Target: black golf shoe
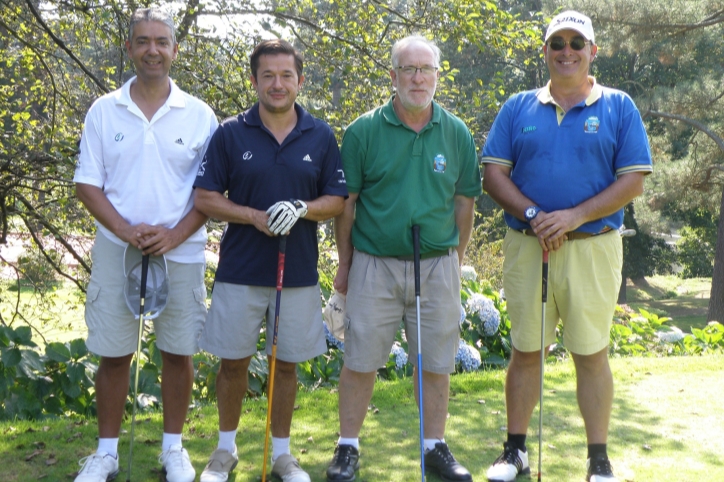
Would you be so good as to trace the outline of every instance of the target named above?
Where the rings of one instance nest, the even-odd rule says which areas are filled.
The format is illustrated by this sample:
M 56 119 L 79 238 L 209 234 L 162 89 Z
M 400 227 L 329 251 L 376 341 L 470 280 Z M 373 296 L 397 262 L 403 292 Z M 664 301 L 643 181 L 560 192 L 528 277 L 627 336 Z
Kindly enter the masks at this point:
M 359 469 L 359 452 L 353 445 L 340 445 L 338 444 L 335 449 L 334 456 L 327 469 L 326 474 L 328 482 L 351 482 L 355 480 L 355 471 Z
M 610 462 L 607 456 L 600 454 L 587 460 L 587 471 L 586 482 L 617 482 L 618 479 L 614 476 Z
M 445 482 L 472 482 L 472 477 L 469 471 L 458 462 L 451 453 L 446 443 L 442 442 L 435 443 L 435 449 L 426 451 L 424 456 L 426 470 L 429 470 L 436 474 Z

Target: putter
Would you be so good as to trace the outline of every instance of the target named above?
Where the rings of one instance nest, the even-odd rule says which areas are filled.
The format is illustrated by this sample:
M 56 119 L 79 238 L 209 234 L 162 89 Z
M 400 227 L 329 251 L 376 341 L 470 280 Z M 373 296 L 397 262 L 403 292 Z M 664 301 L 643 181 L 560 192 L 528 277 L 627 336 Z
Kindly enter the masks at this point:
M 540 374 L 539 410 L 538 443 L 538 468 L 537 481 L 541 482 L 542 464 L 542 424 L 543 402 L 544 363 L 545 361 L 545 343 L 544 339 L 545 333 L 545 322 L 547 295 L 548 275 L 548 262 L 549 252 L 545 249 L 542 254 L 542 311 L 541 334 Z
M 262 482 L 266 482 L 266 475 L 271 418 L 273 396 L 274 378 L 277 344 L 281 296 L 283 281 L 286 243 L 287 235 L 281 235 L 279 241 L 279 248 L 277 277 L 275 313 L 273 329 L 271 358 L 269 367 L 268 396 L 268 402 L 265 433 L 263 469 L 262 474 Z
M 416 310 L 417 340 L 417 361 L 418 383 L 419 413 L 420 437 L 421 481 L 425 482 L 424 441 L 424 431 L 423 390 L 422 363 L 420 316 L 420 250 L 419 239 L 420 225 L 412 225 L 414 270 L 415 284 Z
M 142 260 L 140 295 L 139 326 L 138 337 L 138 341 L 136 353 L 136 363 L 134 387 L 134 395 L 132 411 L 131 431 L 129 449 L 128 474 L 126 482 L 130 482 L 131 478 L 132 463 L 134 439 L 136 410 L 138 391 L 138 384 L 140 363 L 140 359 L 142 344 L 142 337 L 144 326 L 145 299 L 149 259 L 149 255 L 143 255 Z

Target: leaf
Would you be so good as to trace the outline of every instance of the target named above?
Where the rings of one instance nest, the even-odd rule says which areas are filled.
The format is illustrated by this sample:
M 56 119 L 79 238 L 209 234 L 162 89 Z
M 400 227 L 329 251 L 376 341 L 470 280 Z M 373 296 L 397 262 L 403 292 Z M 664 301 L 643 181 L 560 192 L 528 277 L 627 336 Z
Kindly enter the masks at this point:
M 0 357 L 0 361 L 7 367 L 13 367 L 19 364 L 22 358 L 21 351 L 17 348 L 12 348 L 8 349 L 3 349 Z
M 67 363 L 71 358 L 71 352 L 69 344 L 65 344 L 58 342 L 52 342 L 47 345 L 46 350 L 46 356 L 52 360 L 61 363 Z

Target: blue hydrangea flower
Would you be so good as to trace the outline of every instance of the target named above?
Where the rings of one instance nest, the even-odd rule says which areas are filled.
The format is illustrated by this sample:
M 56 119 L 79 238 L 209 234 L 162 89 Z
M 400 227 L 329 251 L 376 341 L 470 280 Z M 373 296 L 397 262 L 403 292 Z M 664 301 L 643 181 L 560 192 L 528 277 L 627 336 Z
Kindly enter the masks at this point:
M 480 353 L 473 347 L 467 344 L 464 340 L 460 339 L 459 342 L 459 347 L 455 359 L 456 364 L 459 363 L 464 371 L 474 371 L 478 369 L 481 364 L 481 360 Z
M 482 333 L 486 336 L 492 336 L 496 334 L 500 323 L 500 313 L 496 308 L 493 301 L 486 296 L 475 292 L 467 301 L 467 308 L 470 313 L 478 317 L 482 326 Z
M 396 368 L 401 369 L 407 364 L 408 360 L 408 356 L 403 347 L 398 343 L 400 342 L 395 342 L 392 347 L 391 351 L 391 355 L 394 355 L 395 359 Z
M 336 338 L 334 336 L 329 329 L 325 321 L 323 321 L 324 332 L 327 342 L 341 351 L 344 352 L 344 343 Z
M 478 280 L 477 279 L 477 274 L 473 266 L 461 266 L 461 278 L 465 280 L 474 281 Z

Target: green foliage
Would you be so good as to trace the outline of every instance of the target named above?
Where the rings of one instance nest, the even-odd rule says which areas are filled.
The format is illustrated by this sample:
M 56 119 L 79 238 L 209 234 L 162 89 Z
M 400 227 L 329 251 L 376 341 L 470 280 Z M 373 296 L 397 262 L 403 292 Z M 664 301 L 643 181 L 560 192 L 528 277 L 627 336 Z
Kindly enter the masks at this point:
M 57 250 L 49 249 L 42 251 L 34 245 L 31 249 L 27 250 L 19 257 L 18 262 L 23 279 L 35 285 L 51 283 L 57 280 L 57 272 L 56 268 L 60 263 L 61 259 L 61 255 Z
M 714 258 L 716 242 L 712 243 L 706 239 L 702 239 L 696 229 L 685 227 L 680 230 L 681 239 L 677 242 L 678 260 L 683 268 L 679 275 L 684 278 L 712 277 L 714 269 Z

